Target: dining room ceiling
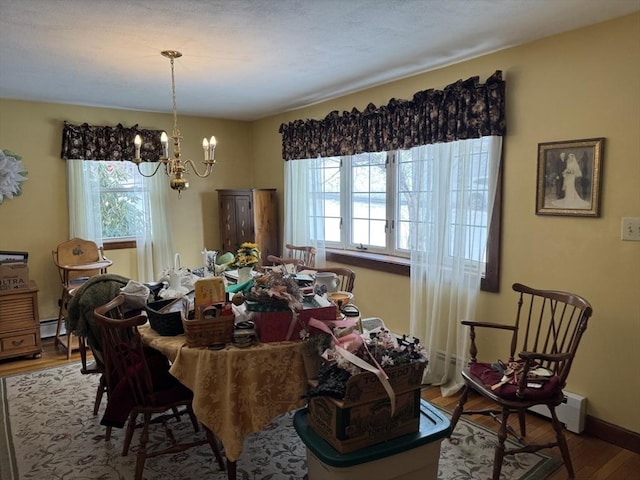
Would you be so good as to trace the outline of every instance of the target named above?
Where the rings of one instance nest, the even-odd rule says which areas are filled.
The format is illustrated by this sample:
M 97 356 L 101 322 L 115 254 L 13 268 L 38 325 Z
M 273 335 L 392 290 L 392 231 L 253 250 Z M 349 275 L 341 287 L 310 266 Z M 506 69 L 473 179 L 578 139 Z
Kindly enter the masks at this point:
M 184 55 L 175 61 L 176 100 L 178 113 L 249 121 L 284 112 L 549 36 L 640 11 L 640 0 L 168 0 L 0 0 L 0 98 L 28 100 L 168 113 L 172 107 L 170 62 L 159 54 L 166 49 L 179 50 Z

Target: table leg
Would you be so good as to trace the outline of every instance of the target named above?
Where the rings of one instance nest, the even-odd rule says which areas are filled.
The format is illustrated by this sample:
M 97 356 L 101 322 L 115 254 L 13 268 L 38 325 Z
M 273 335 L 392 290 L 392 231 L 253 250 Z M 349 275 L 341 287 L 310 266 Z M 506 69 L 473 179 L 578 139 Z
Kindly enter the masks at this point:
M 236 461 L 231 461 L 227 459 L 227 476 L 228 480 L 236 480 Z

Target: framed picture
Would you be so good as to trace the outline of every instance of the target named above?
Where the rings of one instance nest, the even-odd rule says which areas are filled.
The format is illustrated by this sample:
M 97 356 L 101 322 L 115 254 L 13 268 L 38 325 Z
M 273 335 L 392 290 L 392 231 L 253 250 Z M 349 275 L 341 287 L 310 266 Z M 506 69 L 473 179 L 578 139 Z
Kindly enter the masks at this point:
M 0 264 L 11 263 L 28 263 L 28 252 L 8 251 L 0 251 Z
M 541 215 L 581 216 L 594 217 L 599 216 L 601 175 L 604 138 L 540 143 L 538 147 L 537 181 L 536 198 L 536 214 Z

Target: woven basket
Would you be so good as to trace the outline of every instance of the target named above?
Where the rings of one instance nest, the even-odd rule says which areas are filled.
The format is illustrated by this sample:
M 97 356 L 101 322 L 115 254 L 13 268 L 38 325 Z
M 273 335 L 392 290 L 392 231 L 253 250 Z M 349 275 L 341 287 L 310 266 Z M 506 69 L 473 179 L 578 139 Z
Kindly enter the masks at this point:
M 182 320 L 187 343 L 188 347 L 207 347 L 214 344 L 224 344 L 232 342 L 233 338 L 235 317 L 233 314 L 227 315 L 218 315 L 218 310 L 214 307 L 203 310 L 201 318 L 192 320 L 186 319 Z
M 173 303 L 177 303 L 176 299 L 167 299 L 149 303 L 145 307 L 151 328 L 162 336 L 176 336 L 184 333 L 184 330 L 182 320 L 182 313 L 181 309 L 177 311 L 162 312 L 161 310 Z M 177 304 L 181 306 L 181 303 Z

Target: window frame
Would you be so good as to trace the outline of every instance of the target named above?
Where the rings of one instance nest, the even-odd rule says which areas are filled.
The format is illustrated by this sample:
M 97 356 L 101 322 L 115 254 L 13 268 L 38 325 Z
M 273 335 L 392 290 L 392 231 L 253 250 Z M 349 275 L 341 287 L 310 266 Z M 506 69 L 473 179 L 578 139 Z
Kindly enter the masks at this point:
M 103 237 L 102 241 L 104 250 L 116 250 L 137 248 L 137 241 L 135 236 L 130 237 L 117 237 L 109 238 Z M 134 188 L 132 189 L 124 187 L 120 184 L 111 188 L 106 188 L 100 187 L 100 193 L 105 192 L 128 192 L 141 193 L 148 197 L 149 193 L 147 188 L 140 189 L 134 183 Z M 119 165 L 123 162 L 119 161 L 110 161 L 106 160 L 101 162 L 109 163 Z M 145 201 L 149 201 L 147 197 Z
M 341 248 L 336 246 L 334 242 L 327 242 L 326 257 L 328 261 L 402 275 L 409 276 L 411 267 L 409 258 L 395 253 L 383 253 L 375 250 L 347 248 L 348 243 L 347 232 L 342 229 L 341 234 L 342 243 Z M 502 194 L 503 176 L 502 159 L 501 157 L 497 181 L 496 190 L 490 225 L 488 227 L 488 231 L 485 272 L 481 280 L 481 291 L 499 293 L 502 214 Z M 396 171 L 396 151 L 387 152 L 387 184 L 395 181 Z M 387 240 L 395 235 L 395 228 L 387 228 Z M 394 222 L 396 218 L 394 212 L 389 222 Z M 350 216 L 342 220 L 343 224 L 350 220 Z M 391 194 L 397 195 L 394 185 L 392 189 Z M 341 205 L 341 213 L 346 211 Z M 393 169 L 388 165 L 394 164 Z M 345 179 L 341 178 L 341 182 L 345 182 Z M 350 202 L 350 194 L 347 201 Z

